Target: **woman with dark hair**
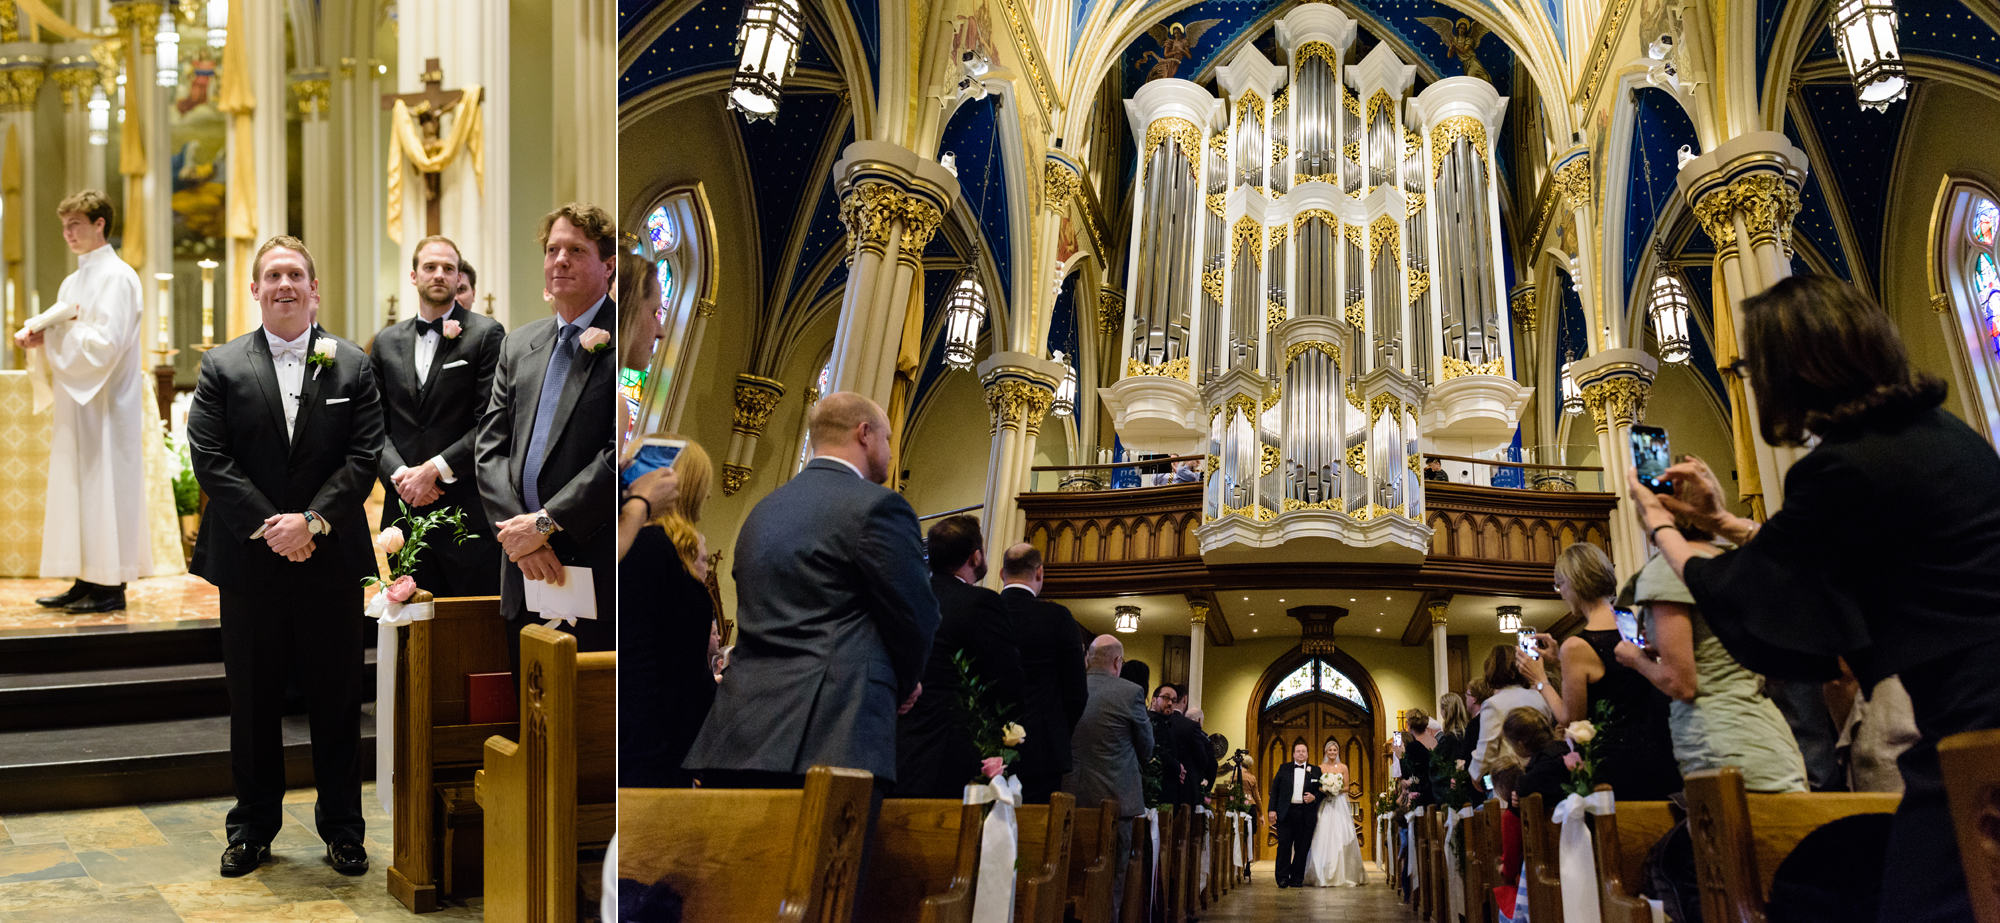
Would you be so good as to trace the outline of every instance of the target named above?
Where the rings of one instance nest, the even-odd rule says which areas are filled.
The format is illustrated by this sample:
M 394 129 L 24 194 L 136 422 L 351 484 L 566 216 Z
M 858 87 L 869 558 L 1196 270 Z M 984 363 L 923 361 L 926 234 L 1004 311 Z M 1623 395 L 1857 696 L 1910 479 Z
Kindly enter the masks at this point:
M 1543 796 L 1543 810 L 1550 810 L 1567 795 L 1561 787 L 1570 780 L 1571 772 L 1565 760 L 1572 751 L 1566 740 L 1559 737 L 1546 714 L 1534 708 L 1517 708 L 1508 713 L 1502 723 L 1502 730 L 1506 741 L 1524 766 L 1517 793 L 1520 798 L 1536 793 Z
M 1687 458 L 1666 471 L 1674 494 L 1657 496 L 1630 477 L 1627 486 L 1652 536 L 1730 654 L 1750 671 L 1816 683 L 1837 678 L 1842 656 L 1868 689 L 1887 676 L 1902 676 L 1922 738 L 1899 760 L 1906 786 L 1889 842 L 1880 919 L 1961 921 L 1973 915 L 1938 766 L 1937 743 L 1948 734 L 2000 726 L 2000 458 L 1981 436 L 1939 407 L 1946 389 L 1936 377 L 1914 370 L 1887 314 L 1863 293 L 1828 276 L 1790 277 L 1743 303 L 1744 359 L 1729 370 L 1750 380 L 1763 436 L 1774 445 L 1814 446 L 1787 471 L 1782 509 L 1761 524 L 1728 513 L 1715 475 L 1697 459 Z M 1740 547 L 1713 557 L 1699 557 L 1674 527 L 1675 515 Z M 1894 541 L 1867 540 L 1881 525 L 1870 516 L 1894 515 Z

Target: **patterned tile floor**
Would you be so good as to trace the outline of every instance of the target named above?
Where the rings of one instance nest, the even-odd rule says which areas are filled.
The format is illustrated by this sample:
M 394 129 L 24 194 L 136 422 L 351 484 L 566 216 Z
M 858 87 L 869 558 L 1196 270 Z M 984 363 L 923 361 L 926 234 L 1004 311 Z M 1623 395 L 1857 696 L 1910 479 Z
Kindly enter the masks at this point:
M 1351 888 L 1277 889 L 1271 876 L 1272 862 L 1253 862 L 1250 884 L 1225 894 L 1218 904 L 1201 915 L 1202 923 L 1293 923 L 1297 921 L 1326 920 L 1344 923 L 1415 923 L 1417 918 L 1386 884 L 1378 866 L 1371 861 L 1366 863 L 1369 884 Z
M 476 921 L 482 918 L 478 900 L 422 916 L 409 913 L 386 892 L 385 877 L 391 854 L 389 817 L 381 810 L 371 782 L 364 792 L 371 870 L 358 878 L 339 875 L 323 862 L 324 846 L 312 828 L 314 794 L 309 788 L 290 792 L 286 799 L 287 824 L 273 845 L 273 861 L 240 879 L 220 879 L 217 866 L 224 844 L 224 815 L 234 800 L 221 799 L 0 817 L 0 923 L 386 923 L 390 921 Z
M 148 578 L 129 583 L 127 589 L 127 610 L 76 616 L 36 606 L 35 598 L 61 594 L 72 585 L 69 579 L 0 579 L 0 630 L 44 631 L 49 629 L 119 625 L 167 627 L 168 623 L 217 617 L 218 598 L 216 588 L 198 576 L 183 575 L 171 577 Z

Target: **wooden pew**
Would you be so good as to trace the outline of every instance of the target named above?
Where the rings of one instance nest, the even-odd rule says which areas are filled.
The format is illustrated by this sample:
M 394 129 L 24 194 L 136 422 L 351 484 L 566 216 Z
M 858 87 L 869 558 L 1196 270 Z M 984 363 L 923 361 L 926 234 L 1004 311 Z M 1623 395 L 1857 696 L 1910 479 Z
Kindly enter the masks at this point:
M 1131 818 L 1131 849 L 1127 859 L 1127 868 L 1120 903 L 1120 923 L 1146 923 L 1151 920 L 1151 887 L 1150 876 L 1151 824 L 1146 816 Z
M 616 652 L 577 653 L 575 636 L 533 623 L 521 629 L 520 742 L 496 734 L 485 742 L 485 767 L 475 777 L 475 795 L 485 814 L 487 892 L 484 911 L 495 919 L 548 923 L 573 922 L 577 903 L 577 851 L 580 845 L 607 842 L 614 831 L 616 810 Z
M 871 842 L 868 873 L 860 888 L 856 919 L 889 923 L 913 923 L 918 920 L 945 923 L 969 920 L 976 881 L 983 808 L 948 799 L 885 799 Z
M 1853 793 L 1746 794 L 1740 769 L 1726 767 L 1692 773 L 1684 777 L 1701 899 L 1702 919 L 1707 923 L 1762 923 L 1771 882 L 1781 861 L 1809 833 L 1830 821 L 1857 814 L 1894 812 L 1902 797 L 1895 793 Z M 1535 920 L 1541 923 L 1537 903 Z
M 1440 878 L 1434 864 L 1434 858 L 1436 828 L 1433 822 L 1438 814 L 1436 808 L 1427 806 L 1418 820 L 1416 834 L 1417 849 L 1413 861 L 1417 864 L 1418 870 L 1414 907 L 1419 919 L 1436 922 L 1436 897 L 1442 893 L 1439 887 Z
M 619 793 L 619 878 L 671 886 L 684 900 L 684 919 L 718 923 L 766 923 L 779 918 L 824 923 L 846 923 L 854 918 L 856 879 L 863 858 L 864 834 L 871 799 L 872 777 L 868 772 L 819 766 L 808 771 L 804 790 L 666 789 L 621 789 Z
M 482 763 L 484 741 L 493 734 L 516 735 L 517 723 L 468 723 L 465 675 L 510 671 L 508 624 L 501 616 L 499 596 L 436 599 L 433 618 L 400 627 L 396 663 L 379 667 L 395 670 L 396 696 L 395 714 L 377 718 L 394 724 L 393 854 L 386 876 L 389 893 L 413 913 L 437 911 L 441 895 L 462 899 L 480 894 L 482 832 L 471 795 L 473 773 Z M 442 831 L 451 832 L 448 850 Z M 451 885 L 441 892 L 440 877 Z
M 1435 923 L 1456 923 L 1450 908 L 1450 890 L 1453 885 L 1445 859 L 1447 844 L 1445 840 L 1446 816 L 1443 808 L 1439 806 L 1427 811 L 1426 821 L 1430 826 L 1430 841 L 1431 854 L 1427 877 L 1430 884 L 1430 896 L 1431 918 Z
M 1638 894 L 1645 884 L 1643 867 L 1648 854 L 1656 843 L 1672 829 L 1676 822 L 1670 801 L 1622 801 L 1616 803 L 1616 813 L 1608 815 L 1593 815 L 1595 856 L 1599 882 L 1601 917 L 1605 923 L 1652 923 L 1650 903 Z M 1599 785 L 1595 791 L 1610 791 L 1609 786 Z
M 1023 805 L 1016 812 L 1019 841 L 1018 872 L 1014 918 L 1018 923 L 1063 923 L 1067 900 L 1075 822 L 1074 796 L 1056 791 L 1047 805 Z
M 1558 828 L 1551 820 L 1552 805 L 1545 805 L 1539 793 L 1521 797 L 1519 812 L 1527 895 L 1533 923 L 1562 923 L 1563 915 L 1559 877 Z M 1714 923 L 1705 918 L 1703 923 Z
M 1960 733 L 1946 738 L 1939 744 L 1939 757 L 1974 913 L 1978 923 L 2000 923 L 2000 866 L 1995 865 L 1995 857 L 2000 855 L 2000 832 L 1982 818 L 1996 802 L 1996 790 L 2000 790 L 2000 729 Z
M 1099 807 L 1074 810 L 1070 873 L 1068 878 L 1069 915 L 1083 923 L 1113 923 L 1111 918 L 1115 865 L 1120 859 L 1116 854 L 1119 806 L 1115 799 L 1106 799 Z
M 1186 917 L 1185 891 L 1182 885 L 1184 881 L 1188 811 L 1177 805 L 1161 808 L 1161 858 L 1159 863 L 1162 879 L 1162 892 L 1161 903 L 1167 923 L 1181 923 Z
M 1466 861 L 1464 867 L 1466 919 L 1470 921 L 1491 921 L 1496 919 L 1498 909 L 1492 889 L 1502 884 L 1500 872 L 1504 858 L 1501 853 L 1501 837 L 1502 809 L 1497 801 L 1489 801 L 1479 805 L 1472 817 L 1461 822 L 1465 844 Z

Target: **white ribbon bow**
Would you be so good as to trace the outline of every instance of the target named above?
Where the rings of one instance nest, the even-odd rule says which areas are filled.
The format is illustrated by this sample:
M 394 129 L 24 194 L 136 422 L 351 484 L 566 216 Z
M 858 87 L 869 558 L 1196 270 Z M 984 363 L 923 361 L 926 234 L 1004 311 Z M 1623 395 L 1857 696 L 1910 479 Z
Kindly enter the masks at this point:
M 1159 810 L 1155 808 L 1148 808 L 1145 815 L 1147 817 L 1151 841 L 1151 855 L 1149 879 L 1149 890 L 1156 906 L 1160 897 L 1159 862 L 1159 843 L 1160 839 L 1159 822 Z
M 570 629 L 574 629 L 577 621 L 576 617 L 570 616 L 559 616 L 547 619 L 543 622 L 543 627 L 554 629 L 559 625 L 563 625 Z
M 1585 813 L 1607 815 L 1615 813 L 1615 800 L 1611 792 L 1596 792 L 1589 796 L 1570 795 L 1557 805 L 1551 815 L 1551 821 L 1561 826 L 1559 845 L 1559 871 L 1565 923 L 1600 923 L 1599 891 L 1590 831 L 1585 822 Z
M 434 616 L 434 603 L 429 601 L 418 603 L 397 603 L 388 599 L 388 593 L 384 591 L 376 594 L 371 600 L 364 614 L 368 617 L 376 619 L 381 626 L 394 626 L 408 624 L 416 621 L 431 620 Z
M 1404 847 L 1406 862 L 1410 875 L 1412 890 L 1421 885 L 1420 875 L 1422 863 L 1417 859 L 1414 831 L 1414 826 L 1424 814 L 1426 808 L 1418 807 L 1408 813 L 1405 820 L 1406 832 Z
M 1456 850 L 1452 848 L 1452 836 L 1459 826 L 1460 820 L 1471 818 L 1475 813 L 1473 807 L 1466 807 L 1453 812 L 1448 809 L 1444 837 L 1444 855 L 1447 868 L 1447 887 L 1453 919 L 1464 915 L 1468 896 L 1465 892 L 1465 879 L 1460 873 Z
M 1010 923 L 1014 913 L 1018 832 L 1015 809 L 1021 802 L 1021 783 L 1015 776 L 1000 776 L 983 785 L 968 785 L 965 790 L 964 804 L 993 804 L 983 823 L 979 867 L 972 918 L 975 923 Z

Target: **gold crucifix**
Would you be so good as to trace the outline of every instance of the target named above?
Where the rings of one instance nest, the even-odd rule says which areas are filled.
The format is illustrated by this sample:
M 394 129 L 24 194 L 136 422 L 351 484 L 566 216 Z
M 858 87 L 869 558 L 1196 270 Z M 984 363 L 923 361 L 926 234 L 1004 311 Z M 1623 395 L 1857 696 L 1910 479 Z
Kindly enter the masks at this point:
M 442 119 L 445 113 L 459 107 L 464 97 L 463 90 L 442 90 L 443 76 L 439 58 L 426 59 L 424 74 L 419 75 L 425 89 L 420 92 L 405 94 L 387 94 L 382 97 L 382 109 L 392 111 L 397 101 L 403 102 L 417 122 L 426 152 L 433 156 L 442 145 Z M 437 173 L 422 173 L 426 208 L 426 235 L 441 235 L 441 175 Z

